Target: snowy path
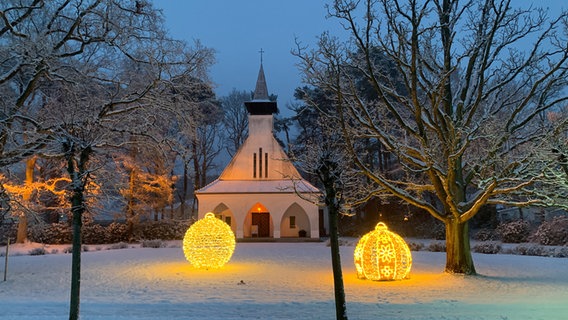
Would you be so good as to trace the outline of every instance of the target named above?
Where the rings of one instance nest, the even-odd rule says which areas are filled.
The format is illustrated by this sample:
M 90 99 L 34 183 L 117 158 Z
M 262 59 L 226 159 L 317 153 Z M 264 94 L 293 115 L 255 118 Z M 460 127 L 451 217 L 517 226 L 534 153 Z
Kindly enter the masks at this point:
M 83 253 L 81 304 L 81 319 L 334 319 L 333 288 L 329 248 L 322 243 L 239 243 L 231 262 L 221 270 L 196 270 L 187 263 L 180 248 L 144 248 L 92 251 Z M 349 319 L 568 319 L 568 259 L 504 255 L 473 255 L 480 277 L 455 276 L 442 273 L 445 257 L 443 253 L 413 252 L 414 263 L 409 280 L 394 282 L 370 282 L 356 279 L 352 255 L 353 247 L 341 247 Z M 0 319 L 64 319 L 68 317 L 68 309 L 71 254 L 51 254 L 43 256 L 10 256 L 8 282 L 0 282 Z

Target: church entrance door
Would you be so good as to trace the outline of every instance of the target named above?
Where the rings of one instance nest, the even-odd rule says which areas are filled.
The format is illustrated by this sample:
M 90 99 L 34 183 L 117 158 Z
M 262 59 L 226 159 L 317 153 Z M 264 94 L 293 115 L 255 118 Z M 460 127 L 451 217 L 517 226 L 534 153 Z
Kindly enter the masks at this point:
M 258 227 L 258 237 L 269 237 L 270 235 L 270 214 L 267 212 L 252 212 L 252 225 L 257 225 Z

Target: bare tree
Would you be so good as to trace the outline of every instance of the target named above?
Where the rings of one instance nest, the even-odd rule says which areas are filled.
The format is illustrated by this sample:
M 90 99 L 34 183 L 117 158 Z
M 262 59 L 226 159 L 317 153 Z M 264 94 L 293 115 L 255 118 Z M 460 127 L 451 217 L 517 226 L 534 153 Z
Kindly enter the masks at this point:
M 154 121 L 135 121 L 142 126 L 132 127 L 129 122 L 134 119 L 148 119 L 149 112 L 139 112 L 166 105 L 170 102 L 156 92 L 164 82 L 182 74 L 190 74 L 196 77 L 203 76 L 213 53 L 197 44 L 193 47 L 169 38 L 164 30 L 160 13 L 147 1 L 126 2 L 95 0 L 84 1 L 74 0 L 6 0 L 0 6 L 0 90 L 3 94 L 0 128 L 0 166 L 11 164 L 38 153 L 63 159 L 70 179 L 71 209 L 73 220 L 73 248 L 70 303 L 70 319 L 79 319 L 81 230 L 82 218 L 87 209 L 85 200 L 88 182 L 105 160 L 104 148 L 126 144 L 130 135 L 145 135 L 149 126 L 155 125 Z
M 325 113 L 326 116 L 320 116 L 312 109 L 316 109 L 323 113 L 328 108 L 334 108 L 317 90 L 313 91 L 307 89 L 301 95 L 297 89 L 298 97 L 304 101 L 305 105 L 296 107 L 297 116 L 295 118 L 301 128 L 297 141 L 291 150 L 292 158 L 298 167 L 314 181 L 323 192 L 318 198 L 309 198 L 302 194 L 297 194 L 302 198 L 327 208 L 329 220 L 329 232 L 334 288 L 336 319 L 348 319 L 339 245 L 339 220 L 342 216 L 351 214 L 350 208 L 357 201 L 350 195 L 361 183 L 360 179 L 364 176 L 353 170 L 353 165 L 348 155 L 344 152 L 345 146 L 345 140 L 337 129 L 339 125 L 339 118 L 334 116 L 330 113 Z
M 207 174 L 214 166 L 214 160 L 221 150 L 219 129 L 222 119 L 222 111 L 213 91 L 211 84 L 201 79 L 187 75 L 174 78 L 163 90 L 171 101 L 172 108 L 168 113 L 172 119 L 170 129 L 164 136 L 170 151 L 181 162 L 183 169 L 181 182 L 181 189 L 176 192 L 179 201 L 182 216 L 186 216 L 185 211 L 186 200 L 191 191 L 204 186 L 207 181 Z M 188 184 L 193 180 L 192 189 Z M 191 216 L 195 212 L 193 206 Z M 194 198 L 194 206 L 196 203 Z
M 330 16 L 338 19 L 349 33 L 349 39 L 342 41 L 327 34 L 321 35 L 318 47 L 310 52 L 299 46 L 297 54 L 301 59 L 306 81 L 313 86 L 325 89 L 334 102 L 348 150 L 359 168 L 371 181 L 368 195 L 387 193 L 429 213 L 445 224 L 447 255 L 445 271 L 451 273 L 476 274 L 470 249 L 468 222 L 486 203 L 521 206 L 559 204 L 564 193 L 558 194 L 561 179 L 550 154 L 550 137 L 564 131 L 565 121 L 538 121 L 542 114 L 558 110 L 565 104 L 568 54 L 566 28 L 568 21 L 566 12 L 550 19 L 542 9 L 515 7 L 509 0 L 460 1 L 448 0 L 417 1 L 373 0 L 358 1 L 336 0 L 328 8 Z M 404 176 L 394 179 L 368 166 L 362 154 L 357 152 L 356 143 L 368 138 L 376 139 L 396 156 L 405 172 Z M 374 59 L 381 54 L 393 69 Z
M 244 102 L 252 100 L 252 96 L 251 93 L 244 90 L 240 91 L 233 89 L 228 95 L 220 98 L 221 107 L 224 113 L 223 124 L 224 130 L 226 133 L 226 145 L 225 147 L 230 157 L 233 157 L 236 152 L 245 140 L 248 134 L 248 112 L 244 106 Z

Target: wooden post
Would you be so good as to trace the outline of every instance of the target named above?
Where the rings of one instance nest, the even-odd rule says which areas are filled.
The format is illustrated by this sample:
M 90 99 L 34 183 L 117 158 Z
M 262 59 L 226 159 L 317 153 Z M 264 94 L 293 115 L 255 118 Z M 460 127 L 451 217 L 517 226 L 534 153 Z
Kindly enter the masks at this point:
M 6 249 L 5 256 L 5 265 L 4 276 L 3 280 L 6 281 L 7 279 L 8 260 L 9 251 L 10 239 L 9 237 L 8 237 Z

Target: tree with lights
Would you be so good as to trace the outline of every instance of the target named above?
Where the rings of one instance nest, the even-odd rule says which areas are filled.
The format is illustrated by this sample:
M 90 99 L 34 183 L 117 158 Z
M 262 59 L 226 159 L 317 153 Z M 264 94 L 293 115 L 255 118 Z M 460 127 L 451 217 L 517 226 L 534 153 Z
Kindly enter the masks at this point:
M 346 40 L 337 38 L 327 32 L 322 35 L 317 47 L 310 51 L 300 45 L 296 54 L 300 58 L 306 82 L 326 92 L 335 107 L 332 116 L 338 118 L 347 149 L 358 169 L 371 181 L 365 195 L 395 197 L 427 212 L 444 223 L 446 234 L 446 273 L 476 274 L 470 248 L 468 222 L 484 205 L 491 204 L 519 206 L 540 205 L 564 205 L 566 173 L 558 167 L 566 161 L 553 152 L 567 143 L 557 136 L 565 132 L 566 124 L 563 109 L 568 98 L 566 91 L 568 66 L 567 35 L 568 15 L 565 11 L 551 18 L 545 10 L 523 6 L 508 0 L 463 1 L 449 0 L 420 1 L 376 0 L 355 1 L 336 0 L 328 7 L 329 15 L 339 21 L 348 33 Z M 357 145 L 368 138 L 377 141 L 395 155 L 405 174 L 394 179 L 371 167 Z M 550 121 L 549 114 L 559 115 L 557 120 Z

